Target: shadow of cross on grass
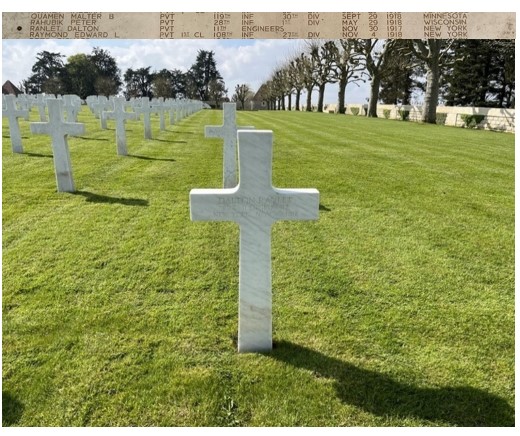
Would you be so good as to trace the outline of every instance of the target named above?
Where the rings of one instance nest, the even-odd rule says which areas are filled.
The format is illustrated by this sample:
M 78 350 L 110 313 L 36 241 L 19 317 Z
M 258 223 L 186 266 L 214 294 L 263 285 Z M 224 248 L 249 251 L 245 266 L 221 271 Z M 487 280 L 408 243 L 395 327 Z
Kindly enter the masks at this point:
M 23 412 L 24 408 L 23 404 L 13 395 L 6 391 L 2 391 L 2 426 L 12 426 L 17 424 L 21 417 Z
M 77 191 L 71 194 L 75 195 L 79 195 L 85 197 L 87 202 L 100 203 L 116 204 L 120 204 L 130 206 L 149 206 L 148 200 L 131 198 L 112 197 L 104 195 L 97 194 L 86 191 Z
M 387 375 L 361 368 L 302 346 L 286 341 L 276 342 L 273 352 L 265 355 L 284 362 L 293 366 L 311 370 L 315 376 L 335 379 L 335 387 L 338 397 L 342 402 L 359 407 L 370 413 L 380 416 L 404 417 L 413 417 L 455 426 L 487 426 L 491 427 L 502 426 L 514 426 L 515 422 L 514 409 L 503 399 L 479 389 L 464 386 L 454 387 L 427 388 L 410 385 L 393 379 Z

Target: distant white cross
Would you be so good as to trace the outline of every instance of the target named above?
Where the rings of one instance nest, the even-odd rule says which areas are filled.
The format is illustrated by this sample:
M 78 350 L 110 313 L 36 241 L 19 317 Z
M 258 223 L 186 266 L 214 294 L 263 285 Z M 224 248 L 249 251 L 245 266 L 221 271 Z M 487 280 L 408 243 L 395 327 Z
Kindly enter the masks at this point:
M 224 188 L 231 188 L 237 186 L 237 164 L 236 160 L 237 148 L 237 130 L 240 129 L 245 130 L 254 129 L 254 126 L 242 126 L 238 127 L 236 124 L 236 103 L 224 103 L 223 106 L 224 118 L 224 122 L 222 126 L 205 126 L 205 137 L 210 137 L 223 138 L 224 142 L 223 153 L 223 184 Z
M 179 101 L 177 105 L 177 121 L 181 121 L 184 117 L 184 103 L 183 101 Z
M 318 220 L 319 200 L 319 192 L 315 189 L 280 189 L 272 186 L 272 131 L 238 131 L 238 150 L 240 180 L 238 186 L 230 189 L 193 189 L 190 193 L 190 211 L 192 221 L 233 221 L 240 225 L 239 282 L 239 319 L 238 352 L 268 351 L 272 348 L 271 245 L 270 233 L 272 224 L 280 220 Z
M 47 104 L 49 115 L 49 122 L 45 123 L 41 122 L 31 123 L 30 125 L 32 134 L 46 134 L 51 136 L 53 154 L 57 187 L 58 192 L 74 192 L 75 190 L 69 151 L 67 140 L 67 135 L 80 135 L 84 133 L 85 129 L 84 124 L 67 122 L 63 121 L 63 101 L 56 99 L 47 99 Z
M 23 149 L 20 130 L 18 122 L 18 118 L 28 119 L 29 110 L 25 109 L 20 110 L 16 109 L 16 97 L 13 95 L 5 95 L 4 99 L 6 107 L 3 111 L 2 115 L 8 117 L 11 142 L 12 146 L 12 151 L 15 153 L 23 153 Z
M 107 101 L 106 97 L 104 96 L 94 96 L 91 101 L 90 106 L 91 110 L 96 118 L 99 118 L 101 113 L 104 108 Z
M 107 125 L 107 121 L 105 109 L 109 110 L 113 110 L 113 101 L 109 101 L 107 100 L 104 106 L 105 107 L 101 109 L 100 116 L 100 123 L 101 129 L 107 130 L 108 129 Z
M 160 97 L 153 105 L 154 108 L 159 115 L 160 119 L 160 128 L 161 132 L 166 130 L 165 123 L 165 114 L 168 110 L 167 106 L 164 103 L 164 98 Z
M 175 118 L 176 118 L 177 103 L 172 99 L 168 99 L 167 101 L 167 105 L 169 109 L 170 123 L 170 125 L 174 125 L 176 120 Z
M 120 155 L 127 155 L 126 133 L 125 130 L 125 123 L 126 119 L 135 120 L 137 117 L 135 113 L 126 112 L 124 107 L 125 97 L 115 97 L 113 101 L 114 103 L 114 112 L 104 112 L 105 117 L 116 120 L 116 132 L 117 154 Z
M 47 121 L 46 112 L 45 113 L 46 107 L 46 103 L 43 94 L 37 94 L 34 99 L 31 103 L 32 107 L 37 106 L 39 114 L 40 120 L 41 122 L 45 122 Z
M 100 119 L 100 128 L 106 130 L 107 128 L 106 119 L 103 115 L 103 109 L 112 109 L 112 102 L 109 101 L 106 96 L 98 96 L 98 100 L 92 103 L 91 107 L 93 111 L 95 116 Z
M 151 124 L 150 117 L 151 113 L 157 113 L 156 108 L 151 106 L 150 102 L 148 97 L 141 97 L 141 105 L 135 109 L 136 113 L 143 114 L 144 130 L 144 139 L 152 139 Z
M 96 95 L 91 95 L 86 98 L 86 102 L 89 109 L 94 113 L 93 104 L 97 102 L 98 100 L 98 96 Z
M 64 110 L 65 108 L 67 122 L 77 122 L 78 108 L 74 103 L 74 95 L 64 95 L 63 98 L 64 103 L 63 105 Z
M 17 98 L 17 101 L 19 105 L 21 110 L 30 110 L 31 106 L 30 97 L 26 94 L 19 94 Z M 30 119 L 26 118 L 27 121 L 30 121 L 28 120 Z

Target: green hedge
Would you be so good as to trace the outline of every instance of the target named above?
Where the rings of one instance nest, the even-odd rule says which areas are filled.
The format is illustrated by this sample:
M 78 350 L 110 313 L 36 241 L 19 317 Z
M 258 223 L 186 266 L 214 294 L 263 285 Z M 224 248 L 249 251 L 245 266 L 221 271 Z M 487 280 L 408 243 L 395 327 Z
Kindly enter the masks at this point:
M 480 123 L 484 120 L 485 116 L 483 115 L 477 115 L 461 114 L 461 118 L 464 122 L 464 126 L 462 127 L 473 128 L 477 128 Z
M 398 112 L 401 120 L 405 121 L 409 120 L 410 112 L 409 110 L 399 109 L 399 111 Z
M 436 124 L 441 125 L 445 125 L 445 124 L 447 117 L 448 114 L 446 113 L 437 113 L 436 116 Z

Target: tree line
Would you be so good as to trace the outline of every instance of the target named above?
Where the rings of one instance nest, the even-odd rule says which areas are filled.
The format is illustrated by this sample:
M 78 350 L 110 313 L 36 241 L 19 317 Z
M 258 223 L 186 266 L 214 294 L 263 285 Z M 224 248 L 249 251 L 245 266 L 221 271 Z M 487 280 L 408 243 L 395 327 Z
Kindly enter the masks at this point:
M 300 110 L 300 100 L 303 93 L 307 94 L 305 109 L 311 111 L 311 95 L 314 89 L 318 91 L 317 112 L 323 112 L 325 88 L 327 84 L 338 83 L 337 111 L 341 114 L 345 113 L 345 102 L 346 88 L 349 83 L 371 82 L 367 116 L 377 117 L 377 103 L 410 105 L 413 93 L 418 90 L 424 92 L 424 102 L 421 121 L 432 123 L 436 122 L 436 108 L 440 100 L 448 106 L 514 107 L 515 101 L 514 53 L 515 49 L 515 40 L 413 40 L 345 39 L 347 40 L 307 41 L 304 50 L 284 61 L 260 87 L 257 96 L 266 102 L 269 109 L 291 110 L 293 95 L 295 99 L 294 109 Z
M 317 111 L 323 112 L 325 88 L 329 84 L 338 83 L 337 111 L 341 114 L 345 113 L 346 85 L 370 81 L 367 116 L 377 117 L 377 103 L 410 105 L 414 92 L 424 92 L 422 121 L 436 123 L 436 106 L 441 102 L 448 106 L 498 107 L 510 108 L 515 106 L 514 40 L 414 40 L 344 39 L 340 40 L 306 40 L 304 49 L 281 63 L 261 86 L 256 94 L 256 99 L 266 101 L 268 109 L 300 109 L 302 96 L 306 94 L 305 110 L 312 111 L 312 92 L 318 90 Z M 30 77 L 21 82 L 21 90 L 30 93 L 66 94 L 73 93 L 85 98 L 89 95 L 116 95 L 122 91 L 126 98 L 141 97 L 188 98 L 211 102 L 217 108 L 222 101 L 228 101 L 225 83 L 218 69 L 213 51 L 199 50 L 192 66 L 186 72 L 179 69 L 153 71 L 151 66 L 127 69 L 122 75 L 114 57 L 106 50 L 95 46 L 90 54 L 76 54 L 63 61 L 64 55 L 46 51 L 38 52 Z M 255 95 L 248 84 L 238 84 L 231 99 L 242 106 Z
M 29 94 L 43 93 L 52 94 L 75 94 L 84 99 L 90 95 L 117 95 L 122 91 L 126 98 L 141 97 L 186 98 L 212 102 L 217 107 L 227 99 L 227 91 L 223 78 L 218 70 L 214 51 L 199 50 L 192 66 L 185 73 L 179 69 L 152 71 L 152 67 L 128 68 L 122 75 L 115 59 L 108 51 L 95 46 L 90 54 L 76 54 L 63 61 L 64 55 L 45 51 L 38 53 L 30 76 L 21 83 L 21 90 Z

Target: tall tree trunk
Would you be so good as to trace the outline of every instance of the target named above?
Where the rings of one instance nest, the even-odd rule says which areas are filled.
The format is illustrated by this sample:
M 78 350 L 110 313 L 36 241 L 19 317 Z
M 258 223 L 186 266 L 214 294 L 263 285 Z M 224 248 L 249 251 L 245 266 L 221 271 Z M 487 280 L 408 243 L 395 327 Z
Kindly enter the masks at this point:
M 404 105 L 408 105 L 410 104 L 412 91 L 411 90 L 412 86 L 412 82 L 411 73 L 407 73 L 405 81 L 405 84 L 403 94 L 402 104 Z M 394 103 L 397 104 L 397 103 L 398 102 Z
M 312 88 L 307 88 L 307 93 L 306 106 L 306 110 L 307 112 L 311 112 L 312 110 L 312 106 L 311 102 L 312 96 Z
M 434 124 L 436 123 L 436 112 L 438 101 L 439 92 L 440 70 L 438 61 L 434 61 L 427 65 L 427 85 L 424 100 L 424 105 L 421 118 L 422 122 Z
M 300 100 L 301 90 L 298 89 L 296 92 L 295 106 L 295 110 L 298 111 L 300 111 Z
M 342 78 L 339 83 L 338 100 L 338 113 L 341 114 L 345 114 L 346 110 L 345 105 L 345 95 L 347 83 L 347 80 Z
M 500 90 L 497 95 L 497 99 L 499 107 L 507 107 L 507 101 L 505 101 L 507 96 L 506 91 L 506 85 L 501 76 L 499 80 L 502 81 L 502 86 L 501 84 Z
M 507 108 L 511 108 L 512 106 L 512 95 L 511 88 L 507 88 L 504 92 L 505 92 L 505 104 L 503 107 Z M 507 85 L 504 85 L 504 89 L 506 86 Z
M 482 75 L 480 87 L 481 89 L 479 93 L 479 98 L 478 96 L 479 101 L 477 102 L 476 106 L 479 106 L 486 105 L 486 97 L 488 86 L 488 79 L 490 75 L 490 71 L 491 67 L 490 63 L 491 61 L 488 56 L 484 65 L 484 70 L 482 73 Z
M 288 95 L 288 103 L 287 110 L 290 111 L 291 111 L 292 99 L 292 95 L 290 92 Z
M 379 97 L 379 93 L 380 85 L 381 78 L 379 74 L 373 74 L 370 89 L 370 95 L 368 111 L 367 116 L 370 117 L 377 117 L 377 102 Z
M 284 110 L 284 112 L 286 108 L 285 103 L 285 97 L 283 94 L 280 99 L 281 103 L 281 110 Z
M 327 82 L 320 84 L 318 89 L 319 91 L 318 103 L 317 112 L 323 112 L 324 96 L 324 95 L 326 83 Z

